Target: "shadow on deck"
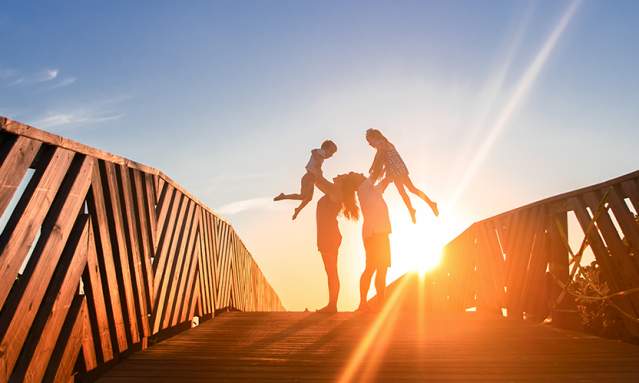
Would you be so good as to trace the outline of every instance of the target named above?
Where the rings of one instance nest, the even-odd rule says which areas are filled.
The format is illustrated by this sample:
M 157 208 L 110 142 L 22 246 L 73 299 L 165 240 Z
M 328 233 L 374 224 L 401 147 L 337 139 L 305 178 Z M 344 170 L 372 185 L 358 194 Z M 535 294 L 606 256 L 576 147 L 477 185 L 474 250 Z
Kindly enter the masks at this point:
M 357 381 L 370 380 L 387 381 L 420 380 L 470 381 L 479 380 L 502 381 L 524 380 L 547 381 L 637 381 L 639 377 L 639 346 L 558 329 L 546 325 L 512 321 L 502 318 L 483 319 L 470 313 L 452 317 L 429 318 L 422 321 L 412 312 L 396 312 L 390 314 L 381 325 L 376 336 L 358 359 L 357 350 L 371 328 L 375 326 L 375 315 L 350 313 L 326 314 L 304 313 L 225 313 L 216 319 L 134 355 L 113 368 L 99 381 L 196 381 L 207 380 L 230 381 L 331 381 L 340 379 Z

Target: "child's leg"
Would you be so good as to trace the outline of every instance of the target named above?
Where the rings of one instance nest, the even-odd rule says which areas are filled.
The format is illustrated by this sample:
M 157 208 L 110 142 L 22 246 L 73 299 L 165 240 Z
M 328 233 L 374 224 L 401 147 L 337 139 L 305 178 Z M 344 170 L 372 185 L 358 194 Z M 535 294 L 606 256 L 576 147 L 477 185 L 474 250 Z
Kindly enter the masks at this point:
M 415 186 L 409 176 L 408 174 L 402 178 L 403 182 L 408 189 L 414 194 L 418 196 L 428 204 L 431 208 L 436 216 L 438 216 L 438 211 L 437 204 L 430 199 L 426 194 Z
M 301 191 L 300 196 L 302 197 L 300 205 L 295 209 L 292 219 L 295 220 L 300 212 L 312 199 L 314 191 L 315 184 L 315 180 L 314 176 L 310 173 L 306 173 L 302 178 L 301 185 Z
M 287 194 L 281 193 L 275 197 L 274 196 L 274 201 L 287 200 L 304 200 L 308 198 L 309 190 L 309 182 L 310 184 L 310 194 L 312 199 L 313 190 L 314 186 L 314 177 L 310 173 L 306 173 L 301 179 L 301 187 L 300 193 Z
M 404 185 L 401 180 L 397 179 L 395 180 L 394 181 L 395 185 L 399 193 L 410 213 L 412 222 L 416 224 L 416 219 L 415 210 L 413 207 L 410 199 L 406 192 Z

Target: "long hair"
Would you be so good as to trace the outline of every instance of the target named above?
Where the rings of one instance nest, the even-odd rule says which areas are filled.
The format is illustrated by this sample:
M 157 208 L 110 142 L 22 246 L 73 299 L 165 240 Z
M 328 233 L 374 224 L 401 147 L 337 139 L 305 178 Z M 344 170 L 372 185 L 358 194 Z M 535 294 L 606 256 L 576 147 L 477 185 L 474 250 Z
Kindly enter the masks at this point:
M 347 219 L 354 220 L 358 220 L 359 216 L 359 207 L 356 198 L 355 193 L 357 189 L 366 178 L 360 173 L 351 172 L 347 174 L 338 175 L 334 180 L 336 185 L 340 188 L 342 197 L 342 213 Z
M 390 143 L 386 137 L 382 134 L 380 130 L 372 128 L 368 128 L 366 132 L 366 137 L 377 141 L 381 141 L 387 144 L 391 144 Z

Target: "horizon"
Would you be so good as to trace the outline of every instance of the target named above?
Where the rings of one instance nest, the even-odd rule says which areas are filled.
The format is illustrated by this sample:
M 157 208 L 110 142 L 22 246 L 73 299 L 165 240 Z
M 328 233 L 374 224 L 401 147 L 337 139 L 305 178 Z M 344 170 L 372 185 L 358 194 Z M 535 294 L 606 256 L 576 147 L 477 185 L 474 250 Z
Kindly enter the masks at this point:
M 31 5 L 14 2 L 0 13 L 0 41 L 11 53 L 0 60 L 0 115 L 160 169 L 232 224 L 289 310 L 321 308 L 326 300 L 325 275 L 315 244 L 314 208 L 319 192 L 294 223 L 289 220 L 296 203 L 271 202 L 276 193 L 297 191 L 310 150 L 329 137 L 338 144 L 338 152 L 324 164 L 324 174 L 332 176 L 352 170 L 366 173 L 374 154 L 364 139 L 365 129 L 378 126 L 399 149 L 417 185 L 442 206 L 440 218 L 433 218 L 426 205 L 413 198 L 418 214 L 418 225 L 413 225 L 393 186 L 385 193 L 393 225 L 393 263 L 388 282 L 407 272 L 436 263 L 437 250 L 474 221 L 550 196 L 635 171 L 639 90 L 639 81 L 632 71 L 639 63 L 639 54 L 625 38 L 639 32 L 631 17 L 639 8 L 634 2 L 617 2 L 612 6 L 586 1 L 539 2 L 447 3 L 374 3 L 366 7 L 353 3 L 248 5 L 199 3 L 182 8 L 162 3 L 152 8 L 137 3 L 124 10 L 119 5 Z M 341 310 L 352 310 L 357 304 L 356 284 L 364 262 L 359 224 L 341 221 L 343 244 L 339 254 L 342 283 Z M 431 254 L 426 266 L 420 256 L 426 247 Z

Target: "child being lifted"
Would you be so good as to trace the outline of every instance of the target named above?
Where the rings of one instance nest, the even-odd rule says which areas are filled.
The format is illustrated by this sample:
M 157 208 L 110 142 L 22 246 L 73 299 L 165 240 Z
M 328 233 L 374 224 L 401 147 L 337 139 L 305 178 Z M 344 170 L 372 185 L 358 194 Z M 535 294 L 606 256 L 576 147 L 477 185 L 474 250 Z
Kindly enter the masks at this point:
M 312 199 L 314 191 L 316 176 L 321 174 L 322 172 L 321 168 L 324 160 L 332 157 L 337 150 L 336 144 L 332 140 L 327 140 L 322 143 L 321 147 L 312 150 L 310 159 L 306 166 L 306 172 L 301 179 L 301 188 L 299 194 L 287 194 L 281 193 L 274 198 L 274 201 L 287 200 L 300 200 L 301 202 L 299 206 L 295 209 L 292 219 L 295 220 L 300 212 Z
M 366 132 L 366 139 L 371 147 L 376 148 L 376 154 L 370 170 L 371 179 L 376 180 L 385 174 L 385 180 L 394 183 L 405 204 L 409 211 L 413 223 L 416 223 L 416 212 L 412 205 L 411 201 L 406 192 L 406 188 L 412 193 L 418 196 L 426 202 L 432 210 L 436 217 L 439 213 L 437 203 L 433 202 L 426 194 L 415 186 L 409 176 L 408 170 L 404 162 L 392 143 L 377 129 L 368 129 Z

